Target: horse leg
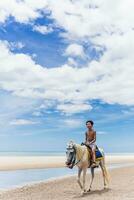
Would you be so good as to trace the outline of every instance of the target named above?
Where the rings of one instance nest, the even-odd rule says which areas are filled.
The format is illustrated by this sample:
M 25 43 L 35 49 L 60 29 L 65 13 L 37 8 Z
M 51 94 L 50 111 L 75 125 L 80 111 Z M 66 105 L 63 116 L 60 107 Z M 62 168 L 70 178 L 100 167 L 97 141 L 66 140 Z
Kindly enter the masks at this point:
M 91 167 L 91 177 L 90 186 L 88 190 L 88 192 L 91 191 L 93 181 L 94 177 L 94 169 L 95 168 Z
M 107 186 L 105 174 L 105 170 L 104 166 L 105 168 L 104 164 L 106 164 L 102 161 L 100 161 L 100 164 L 99 162 L 102 172 L 104 185 L 104 190 Z
M 84 168 L 83 171 L 83 193 L 86 192 L 85 185 L 86 180 L 86 176 L 87 168 Z
M 81 189 L 82 189 L 82 185 L 80 181 L 81 174 L 82 170 L 81 168 L 78 168 L 78 176 L 77 181 Z

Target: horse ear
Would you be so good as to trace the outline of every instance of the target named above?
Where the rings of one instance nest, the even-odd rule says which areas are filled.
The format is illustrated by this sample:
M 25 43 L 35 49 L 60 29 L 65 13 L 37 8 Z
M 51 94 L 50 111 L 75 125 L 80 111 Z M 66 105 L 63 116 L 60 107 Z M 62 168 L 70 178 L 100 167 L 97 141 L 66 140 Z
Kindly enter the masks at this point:
M 70 140 L 69 144 L 74 145 L 74 141 L 72 140 Z
M 72 140 L 70 140 L 68 144 L 69 147 L 70 145 L 71 149 L 74 145 L 74 141 Z

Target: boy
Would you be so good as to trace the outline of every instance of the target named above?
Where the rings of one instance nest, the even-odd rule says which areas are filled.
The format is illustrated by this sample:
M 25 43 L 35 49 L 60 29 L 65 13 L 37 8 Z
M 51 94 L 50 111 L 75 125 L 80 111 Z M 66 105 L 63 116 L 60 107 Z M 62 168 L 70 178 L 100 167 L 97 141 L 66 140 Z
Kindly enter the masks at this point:
M 94 122 L 92 120 L 88 120 L 87 122 L 86 120 L 86 124 L 87 130 L 85 134 L 85 145 L 89 147 L 90 147 L 91 151 L 92 158 L 93 162 L 91 166 L 91 167 L 95 167 L 97 166 L 96 163 L 96 151 L 95 153 L 96 147 L 96 132 L 93 128 Z

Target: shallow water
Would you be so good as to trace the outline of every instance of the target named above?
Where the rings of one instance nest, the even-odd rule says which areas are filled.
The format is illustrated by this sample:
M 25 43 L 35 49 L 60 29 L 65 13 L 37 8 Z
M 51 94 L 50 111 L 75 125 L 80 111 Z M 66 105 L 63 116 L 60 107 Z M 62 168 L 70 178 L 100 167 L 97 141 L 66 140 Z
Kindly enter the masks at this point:
M 64 168 L 51 168 L 47 169 L 29 169 L 23 170 L 5 171 L 0 171 L 0 189 L 9 188 L 33 182 L 48 180 L 49 178 L 58 177 L 66 175 L 72 175 L 76 173 L 77 171 L 77 169 L 75 168 L 71 170 L 72 169 Z
M 0 171 L 0 188 L 1 190 L 6 189 L 13 188 L 27 184 L 29 184 L 44 181 L 48 180 L 52 178 L 55 178 L 64 176 L 73 175 L 77 174 L 77 167 L 76 167 L 72 169 L 64 168 L 58 168 L 40 169 L 28 169 L 24 170 L 6 171 Z M 126 164 L 114 164 L 110 166 L 108 166 L 108 169 L 115 168 L 131 166 L 134 166 L 134 164 L 128 163 Z M 96 169 L 96 171 L 100 170 L 101 169 Z M 90 173 L 90 170 L 89 171 Z

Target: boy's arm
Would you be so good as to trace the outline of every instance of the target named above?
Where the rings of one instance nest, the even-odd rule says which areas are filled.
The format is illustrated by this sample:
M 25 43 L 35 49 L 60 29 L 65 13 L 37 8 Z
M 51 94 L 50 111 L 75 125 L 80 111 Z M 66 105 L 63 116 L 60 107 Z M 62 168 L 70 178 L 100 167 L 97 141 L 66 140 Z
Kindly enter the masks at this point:
M 85 143 L 87 140 L 87 132 L 85 132 Z
M 96 131 L 94 131 L 94 139 L 89 143 L 91 144 L 95 142 L 96 142 Z
M 82 142 L 81 145 L 85 145 L 87 141 L 87 132 L 85 132 L 85 142 Z

